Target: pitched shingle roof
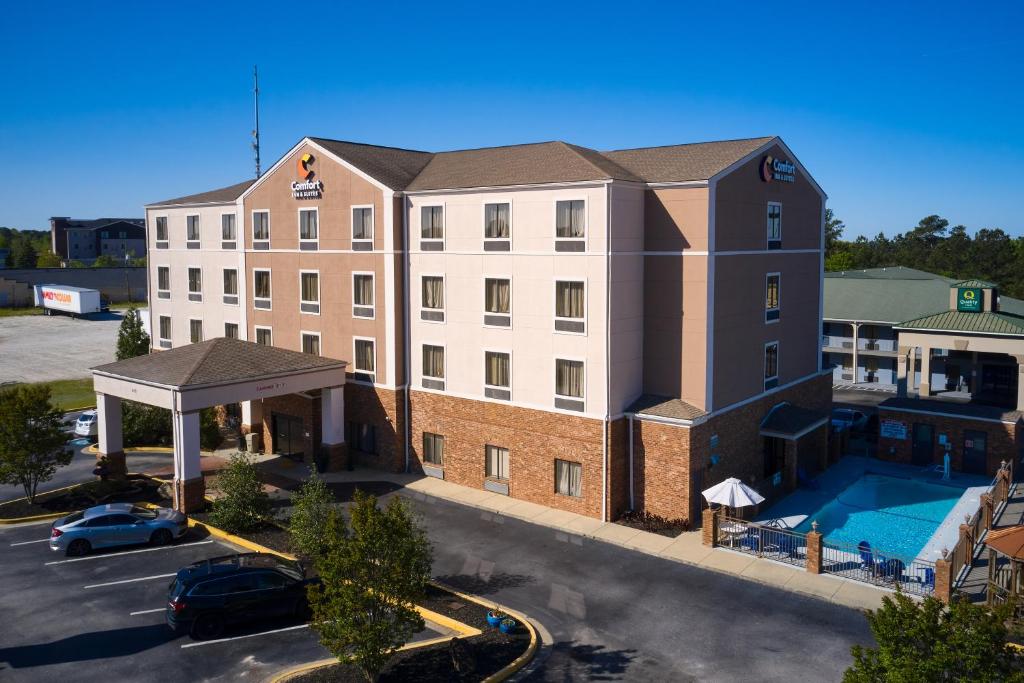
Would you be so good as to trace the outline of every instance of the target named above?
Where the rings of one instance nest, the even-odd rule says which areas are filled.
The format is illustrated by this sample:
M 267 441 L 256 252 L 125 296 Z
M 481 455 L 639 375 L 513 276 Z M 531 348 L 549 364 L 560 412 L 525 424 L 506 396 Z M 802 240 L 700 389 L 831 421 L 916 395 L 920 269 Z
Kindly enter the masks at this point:
M 761 425 L 761 432 L 791 436 L 799 435 L 814 426 L 827 421 L 828 416 L 821 412 L 790 404 L 783 404 L 773 409 L 766 417 Z
M 739 160 L 775 139 L 771 136 L 746 139 L 630 149 L 604 152 L 605 156 L 648 182 L 671 182 L 707 180 Z
M 95 372 L 121 376 L 148 383 L 179 387 L 198 386 L 256 379 L 282 374 L 347 366 L 344 361 L 228 338 L 218 338 L 90 368 Z
M 894 325 L 894 329 L 909 329 L 957 332 L 967 332 L 1004 335 L 1024 336 L 1024 317 L 1008 313 L 987 311 L 979 312 L 966 312 L 948 310 L 911 320 Z
M 254 183 L 254 178 L 227 187 L 191 195 L 166 200 L 149 204 L 146 206 L 153 207 L 189 204 L 212 204 L 233 202 L 250 186 Z
M 706 415 L 705 411 L 679 399 L 645 393 L 634 402 L 625 412 L 640 415 L 647 415 L 679 420 L 691 421 Z
M 396 190 L 404 190 L 431 159 L 433 155 L 429 152 L 365 144 L 314 137 L 310 139 L 320 145 L 390 188 Z

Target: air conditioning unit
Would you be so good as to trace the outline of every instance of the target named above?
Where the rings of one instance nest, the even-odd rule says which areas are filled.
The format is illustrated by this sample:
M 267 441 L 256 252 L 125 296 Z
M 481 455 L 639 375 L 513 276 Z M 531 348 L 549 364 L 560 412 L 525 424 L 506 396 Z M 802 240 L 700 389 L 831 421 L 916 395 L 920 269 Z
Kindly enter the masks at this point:
M 841 379 L 851 381 L 853 380 L 853 375 L 851 374 L 843 374 Z

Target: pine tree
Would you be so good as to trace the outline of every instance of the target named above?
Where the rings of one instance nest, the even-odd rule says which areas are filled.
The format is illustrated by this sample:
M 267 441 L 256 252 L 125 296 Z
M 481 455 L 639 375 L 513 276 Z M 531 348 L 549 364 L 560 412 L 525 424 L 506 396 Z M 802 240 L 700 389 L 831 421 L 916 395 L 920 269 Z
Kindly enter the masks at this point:
M 116 359 L 120 360 L 148 354 L 150 347 L 150 338 L 144 329 L 140 314 L 134 307 L 130 307 L 125 313 L 119 329 L 116 352 Z

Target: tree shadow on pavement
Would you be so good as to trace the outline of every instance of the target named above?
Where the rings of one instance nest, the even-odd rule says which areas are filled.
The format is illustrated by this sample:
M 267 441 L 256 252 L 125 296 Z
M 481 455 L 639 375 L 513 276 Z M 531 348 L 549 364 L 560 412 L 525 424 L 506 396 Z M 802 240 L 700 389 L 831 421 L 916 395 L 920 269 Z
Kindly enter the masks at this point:
M 588 645 L 562 641 L 554 644 L 542 667 L 525 679 L 531 681 L 552 680 L 573 681 L 628 680 L 627 670 L 637 655 L 636 649 L 610 650 L 602 645 Z
M 51 642 L 0 649 L 0 672 L 7 666 L 13 669 L 28 668 L 36 666 L 121 657 L 135 655 L 178 638 L 164 623 L 151 625 L 92 632 L 74 635 Z
M 534 583 L 534 577 L 520 574 L 510 574 L 502 572 L 496 572 L 485 578 L 478 575 L 469 575 L 465 574 L 449 575 L 434 577 L 437 582 L 461 592 L 477 595 L 487 595 L 495 593 L 507 588 L 516 588 Z

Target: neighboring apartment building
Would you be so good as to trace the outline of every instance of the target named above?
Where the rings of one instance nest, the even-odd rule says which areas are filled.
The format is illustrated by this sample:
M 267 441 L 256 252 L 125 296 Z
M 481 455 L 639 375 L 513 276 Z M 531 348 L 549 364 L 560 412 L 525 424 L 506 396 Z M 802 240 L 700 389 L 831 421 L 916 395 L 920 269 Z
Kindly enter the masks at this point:
M 780 490 L 795 484 L 797 467 L 819 468 L 826 450 L 830 382 L 820 366 L 824 194 L 780 139 L 768 138 L 601 152 L 559 142 L 432 153 L 306 137 L 251 186 L 217 196 L 239 214 L 240 295 L 248 339 L 350 361 L 345 397 L 349 457 L 394 470 L 405 469 L 600 518 L 613 519 L 629 508 L 694 519 L 700 514 L 700 490 L 730 475 Z M 318 438 L 319 395 L 311 393 L 266 400 L 244 412 L 247 427 L 262 432 L 267 450 L 310 457 Z M 146 208 L 152 248 L 155 217 L 166 212 L 172 242 L 183 239 L 185 216 L 196 210 L 197 196 Z M 172 322 L 224 304 L 208 298 L 204 284 L 203 303 L 173 298 Z M 197 252 L 168 250 L 180 271 L 218 248 L 204 237 Z M 151 281 L 167 263 L 153 256 Z M 174 346 L 190 338 L 171 333 Z
M 52 217 L 50 221 L 51 225 L 51 250 L 63 260 L 76 260 L 89 264 L 101 255 L 106 255 L 118 259 L 146 257 L 146 234 L 144 219 L 124 218 L 76 219 L 65 217 Z

